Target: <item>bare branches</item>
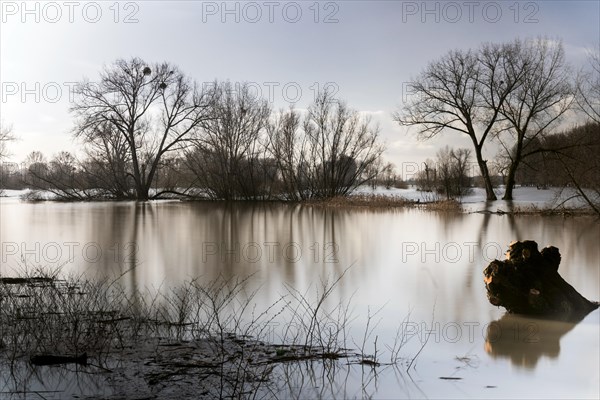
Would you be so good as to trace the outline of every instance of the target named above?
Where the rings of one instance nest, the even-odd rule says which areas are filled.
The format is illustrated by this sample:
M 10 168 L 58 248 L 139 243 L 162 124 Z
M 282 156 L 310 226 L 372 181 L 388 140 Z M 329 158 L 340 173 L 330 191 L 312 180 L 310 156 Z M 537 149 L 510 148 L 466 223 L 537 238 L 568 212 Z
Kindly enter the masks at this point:
M 270 161 L 263 158 L 264 151 L 259 140 L 265 129 L 272 109 L 265 100 L 256 98 L 249 85 L 243 84 L 236 86 L 229 82 L 215 83 L 207 90 L 208 106 L 208 118 L 203 119 L 194 138 L 192 150 L 186 155 L 187 162 L 203 187 L 207 189 L 212 197 L 229 200 L 236 198 L 253 198 L 268 191 L 267 185 L 273 180 L 274 171 L 270 171 Z
M 359 112 L 351 109 L 343 102 L 333 97 L 332 93 L 326 91 L 320 93 L 308 109 L 303 120 L 295 110 L 282 111 L 268 127 L 268 149 L 277 161 L 282 176 L 284 195 L 293 199 L 326 198 L 345 195 L 351 192 L 357 187 L 376 177 L 378 171 L 372 167 L 378 163 L 384 147 L 379 143 L 377 126 L 373 127 L 369 118 L 362 117 Z
M 101 72 L 99 83 L 95 84 L 85 80 L 76 89 L 76 100 L 71 110 L 77 118 L 76 137 L 81 137 L 92 148 L 94 153 L 104 155 L 110 160 L 106 168 L 111 172 L 109 176 L 120 182 L 116 191 L 122 194 L 127 193 L 125 182 L 128 176 L 133 179 L 137 199 L 148 200 L 150 188 L 159 167 L 161 159 L 169 152 L 180 150 L 188 146 L 192 134 L 206 117 L 207 99 L 182 72 L 172 65 L 165 63 L 150 66 L 138 57 L 128 60 L 118 60 Z
M 597 45 L 595 50 L 590 50 L 588 54 L 588 66 L 579 73 L 576 83 L 576 101 L 578 108 L 592 120 L 600 124 L 600 49 Z
M 9 154 L 7 146 L 8 143 L 15 140 L 15 136 L 12 133 L 12 126 L 8 126 L 2 121 L 0 121 L 0 160 L 2 160 L 8 156 Z
M 524 156 L 523 149 L 532 139 L 544 134 L 557 124 L 570 107 L 573 100 L 573 92 L 569 82 L 569 68 L 565 61 L 562 44 L 543 38 L 528 41 L 516 41 L 500 44 L 485 44 L 475 51 L 453 51 L 433 62 L 421 73 L 412 86 L 413 95 L 401 111 L 394 113 L 394 119 L 402 126 L 419 126 L 419 138 L 428 139 L 442 132 L 453 131 L 468 135 L 473 143 L 475 154 L 485 184 L 488 201 L 495 199 L 486 161 L 483 157 L 482 149 L 491 134 L 507 149 L 511 149 L 508 155 L 510 162 L 505 199 L 512 199 L 512 190 L 517 167 Z
M 429 139 L 442 132 L 452 131 L 467 135 L 473 143 L 475 154 L 485 185 L 488 200 L 496 200 L 489 174 L 487 163 L 482 154 L 483 146 L 499 117 L 500 110 L 508 94 L 517 84 L 517 79 L 510 79 L 502 68 L 506 63 L 506 59 L 512 51 L 511 45 L 494 45 L 488 44 L 475 51 L 454 50 L 428 65 L 411 86 L 413 94 L 407 104 L 392 117 L 402 126 L 419 126 L 419 138 Z
M 530 154 L 524 150 L 539 137 L 548 133 L 561 119 L 570 108 L 573 100 L 573 91 L 569 82 L 570 70 L 565 60 L 562 43 L 552 41 L 546 38 L 539 38 L 525 42 L 516 41 L 514 45 L 514 51 L 508 59 L 506 71 L 519 71 L 519 85 L 509 93 L 500 110 L 505 119 L 496 133 L 497 137 L 509 135 L 513 144 L 509 149 L 510 164 L 508 170 L 504 200 L 511 200 L 517 169 L 525 157 Z

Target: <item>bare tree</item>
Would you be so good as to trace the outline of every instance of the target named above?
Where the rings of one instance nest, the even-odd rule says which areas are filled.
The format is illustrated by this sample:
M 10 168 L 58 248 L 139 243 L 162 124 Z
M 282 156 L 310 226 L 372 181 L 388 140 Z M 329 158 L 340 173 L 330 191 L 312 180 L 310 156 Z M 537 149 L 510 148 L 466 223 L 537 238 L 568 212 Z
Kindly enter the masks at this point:
M 266 127 L 271 110 L 267 102 L 256 97 L 247 83 L 235 85 L 230 82 L 215 82 L 206 90 L 210 98 L 208 117 L 199 124 L 200 129 L 194 140 L 194 147 L 187 157 L 189 166 L 195 173 L 201 186 L 209 191 L 211 197 L 228 200 L 239 197 L 250 198 L 261 194 L 264 182 L 265 164 L 261 158 L 263 151 L 259 138 Z
M 380 158 L 384 148 L 378 141 L 378 128 L 371 126 L 370 118 L 363 118 L 358 111 L 352 110 L 343 102 L 336 99 L 330 91 L 320 92 L 303 117 L 292 108 L 281 112 L 274 117 L 268 127 L 268 150 L 276 162 L 279 176 L 282 182 L 282 197 L 295 200 L 332 197 L 347 195 L 360 185 L 373 181 L 380 171 L 381 165 Z
M 396 168 L 394 164 L 388 161 L 381 169 L 382 181 L 386 189 L 390 189 L 392 186 L 396 185 L 399 181 L 398 176 L 396 173 Z
M 111 124 L 106 123 L 98 126 L 95 133 L 86 137 L 86 146 L 85 150 L 87 157 L 80 165 L 81 169 L 85 172 L 86 179 L 93 187 L 102 191 L 111 197 L 117 199 L 122 199 L 131 197 L 131 191 L 136 187 L 129 172 L 131 169 L 131 154 L 129 146 L 125 136 L 119 133 Z
M 573 99 L 573 92 L 569 82 L 570 70 L 565 61 L 563 46 L 560 42 L 554 42 L 544 38 L 539 38 L 525 42 L 515 41 L 515 50 L 507 60 L 506 74 L 517 74 L 521 76 L 520 83 L 507 97 L 501 106 L 500 111 L 504 118 L 496 135 L 505 149 L 510 162 L 508 167 L 504 200 L 512 200 L 517 171 L 524 159 L 545 149 L 533 145 L 539 137 L 549 132 L 561 119 L 570 107 Z M 504 136 L 508 136 L 510 145 L 507 145 Z
M 28 154 L 24 162 L 27 169 L 26 172 L 25 181 L 27 185 L 39 189 L 45 189 L 47 186 L 46 179 L 49 169 L 46 157 L 39 151 L 33 151 Z
M 30 183 L 34 188 L 46 190 L 54 195 L 56 199 L 65 200 L 85 200 L 97 197 L 93 190 L 87 189 L 96 189 L 88 186 L 89 180 L 83 171 L 79 167 L 79 161 L 70 153 L 66 151 L 61 151 L 55 155 L 49 163 L 46 163 L 42 154 L 38 152 L 34 152 L 29 155 L 26 163 L 30 164 L 28 171 L 30 178 Z
M 486 191 L 487 200 L 496 200 L 487 164 L 483 156 L 483 148 L 500 116 L 500 111 L 507 97 L 520 83 L 522 71 L 507 69 L 515 51 L 516 43 L 505 44 L 485 44 L 477 51 L 466 51 L 456 50 L 429 64 L 426 68 L 411 85 L 413 93 L 410 99 L 400 111 L 394 113 L 394 118 L 401 126 L 418 126 L 420 139 L 429 139 L 442 132 L 457 132 L 468 136 L 472 141 L 476 160 L 480 169 Z
M 2 121 L 0 121 L 0 161 L 4 160 L 9 154 L 7 146 L 9 142 L 10 142 L 16 139 L 12 133 L 12 127 L 7 125 Z
M 454 177 L 454 191 L 457 196 L 463 196 L 469 194 L 471 190 L 469 182 L 470 179 L 468 170 L 469 168 L 472 151 L 466 148 L 458 148 L 451 151 L 453 175 Z
M 5 186 L 5 178 L 7 169 L 3 162 L 5 158 L 7 158 L 9 154 L 8 148 L 7 144 L 16 138 L 12 135 L 12 126 L 7 126 L 0 120 L 0 163 L 2 163 L 0 166 L 0 194 L 2 194 L 2 191 Z
M 463 148 L 457 149 L 452 149 L 446 146 L 437 152 L 436 167 L 437 191 L 442 193 L 449 199 L 456 197 L 460 197 L 468 193 L 469 189 L 468 180 L 468 167 L 471 150 Z
M 376 177 L 372 174 L 368 174 L 369 166 L 377 162 L 385 148 L 378 142 L 378 127 L 372 127 L 370 118 L 364 118 L 360 116 L 359 112 L 351 109 L 343 102 L 334 98 L 330 90 L 319 93 L 315 100 L 309 107 L 303 125 L 306 147 L 303 151 L 308 155 L 305 166 L 309 171 L 308 175 L 312 186 L 308 196 L 326 198 L 346 195 L 350 193 L 357 187 Z
M 434 161 L 428 158 L 423 163 L 422 169 L 417 173 L 416 179 L 417 189 L 421 191 L 430 192 L 434 191 L 437 183 L 437 170 Z
M 307 154 L 306 137 L 300 132 L 301 124 L 301 116 L 292 106 L 287 110 L 280 110 L 279 114 L 274 116 L 267 126 L 267 149 L 276 162 L 277 168 L 281 182 L 280 194 L 286 199 L 291 200 L 297 200 L 301 199 L 305 188 L 308 177 L 302 176 L 299 166 L 307 164 Z
M 188 145 L 192 133 L 206 117 L 207 102 L 204 96 L 190 80 L 174 66 L 166 63 L 151 65 L 138 58 L 128 60 L 121 59 L 104 69 L 97 84 L 85 80 L 75 89 L 76 99 L 71 111 L 78 117 L 75 135 L 83 138 L 87 142 L 93 142 L 109 130 L 120 136 L 125 142 L 131 164 L 127 169 L 127 175 L 133 179 L 137 200 L 147 200 L 152 183 L 162 157 L 171 152 L 177 152 Z
M 600 123 L 600 50 L 597 46 L 595 51 L 590 51 L 588 54 L 588 67 L 580 72 L 576 84 L 576 101 L 579 109 L 585 113 L 591 120 L 597 123 Z

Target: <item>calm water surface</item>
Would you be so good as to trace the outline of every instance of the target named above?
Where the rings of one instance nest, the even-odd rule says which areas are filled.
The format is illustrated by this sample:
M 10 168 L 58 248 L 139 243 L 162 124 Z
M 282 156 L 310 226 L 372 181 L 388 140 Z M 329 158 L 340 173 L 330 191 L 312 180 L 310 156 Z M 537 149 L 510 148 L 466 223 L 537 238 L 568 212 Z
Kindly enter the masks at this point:
M 416 335 L 400 354 L 411 359 L 420 348 L 420 340 L 429 339 L 410 372 L 383 367 L 363 392 L 364 375 L 355 368 L 334 388 L 317 394 L 327 397 L 358 397 L 370 395 L 379 398 L 415 397 L 472 398 L 538 397 L 549 398 L 598 398 L 600 394 L 600 335 L 598 310 L 576 325 L 504 316 L 504 311 L 488 304 L 481 270 L 494 258 L 502 258 L 511 240 L 535 239 L 542 247 L 549 244 L 559 247 L 563 259 L 559 270 L 564 278 L 588 299 L 600 299 L 600 224 L 595 218 L 577 218 L 436 213 L 412 209 L 383 211 L 324 209 L 282 204 L 236 204 L 171 202 L 75 203 L 23 203 L 16 199 L 0 199 L 2 256 L 0 272 L 3 276 L 40 265 L 44 268 L 61 267 L 65 272 L 84 273 L 92 277 L 115 277 L 124 273 L 123 282 L 128 288 L 170 288 L 192 278 L 209 281 L 221 277 L 250 277 L 250 289 L 259 289 L 256 301 L 263 309 L 286 293 L 285 283 L 311 297 L 324 279 L 334 279 L 349 269 L 329 301 L 333 304 L 350 300 L 355 318 L 352 332 L 359 343 L 367 316 L 383 307 L 372 321 L 379 322 L 369 342 L 376 337 L 385 362 L 386 344 L 392 345 L 397 330 L 410 312 L 409 324 L 402 325 Z M 462 378 L 452 381 L 441 377 Z

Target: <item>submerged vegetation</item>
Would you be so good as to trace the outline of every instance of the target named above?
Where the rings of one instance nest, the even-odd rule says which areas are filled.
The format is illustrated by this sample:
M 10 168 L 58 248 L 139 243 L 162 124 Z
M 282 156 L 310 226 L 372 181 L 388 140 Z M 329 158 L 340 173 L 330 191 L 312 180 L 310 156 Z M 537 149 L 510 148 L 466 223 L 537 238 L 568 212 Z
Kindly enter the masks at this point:
M 249 279 L 218 279 L 207 283 L 197 278 L 179 287 L 156 291 L 127 289 L 116 280 L 89 280 L 82 276 L 63 277 L 59 270 L 52 273 L 26 269 L 18 278 L 0 278 L 0 364 L 2 393 L 17 395 L 36 393 L 35 384 L 40 368 L 45 368 L 43 387 L 51 386 L 53 373 L 66 376 L 78 371 L 97 383 L 73 390 L 84 395 L 125 397 L 144 394 L 152 396 L 186 394 L 209 398 L 247 398 L 278 397 L 283 393 L 288 397 L 319 396 L 312 390 L 323 390 L 332 383 L 341 366 L 360 366 L 367 379 L 381 367 L 411 366 L 417 357 L 402 359 L 398 353 L 411 337 L 399 329 L 394 345 L 387 346 L 390 360 L 384 361 L 373 333 L 377 323 L 370 312 L 362 339 L 357 342 L 350 334 L 351 313 L 350 302 L 332 303 L 330 296 L 344 275 L 332 281 L 323 281 L 314 300 L 288 285 L 285 294 L 264 310 L 258 310 L 252 301 L 257 292 L 247 292 Z M 367 348 L 374 339 L 374 354 L 367 354 Z M 303 374 L 317 368 L 322 374 Z

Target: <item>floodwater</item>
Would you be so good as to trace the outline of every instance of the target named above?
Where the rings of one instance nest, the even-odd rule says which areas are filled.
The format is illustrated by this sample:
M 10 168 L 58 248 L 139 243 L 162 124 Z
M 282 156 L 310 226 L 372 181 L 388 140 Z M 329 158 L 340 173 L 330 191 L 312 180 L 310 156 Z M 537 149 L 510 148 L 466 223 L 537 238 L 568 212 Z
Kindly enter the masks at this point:
M 364 366 L 354 368 L 327 389 L 305 395 L 326 397 L 427 398 L 600 398 L 600 311 L 594 311 L 577 325 L 508 316 L 487 301 L 482 271 L 491 260 L 503 257 L 509 243 L 514 240 L 536 240 L 540 246 L 553 245 L 559 248 L 563 259 L 558 272 L 587 299 L 600 299 L 600 223 L 593 217 L 519 216 L 431 212 L 415 209 L 381 210 L 312 208 L 298 205 L 161 201 L 144 203 L 27 203 L 14 199 L 0 199 L 2 256 L 0 272 L 5 277 L 39 265 L 45 268 L 60 267 L 66 273 L 84 273 L 90 277 L 121 277 L 126 288 L 170 288 L 192 278 L 209 281 L 222 277 L 249 277 L 251 288 L 259 290 L 254 300 L 264 309 L 286 293 L 286 284 L 311 297 L 325 280 L 332 281 L 348 270 L 328 300 L 332 303 L 350 302 L 353 315 L 350 345 L 363 343 L 364 326 L 370 313 L 374 329 L 367 341 L 366 350 L 372 352 L 375 339 L 382 363 L 387 361 L 399 326 L 413 338 L 399 353 L 407 361 L 394 368 L 364 371 Z M 406 364 L 418 354 L 407 373 Z

